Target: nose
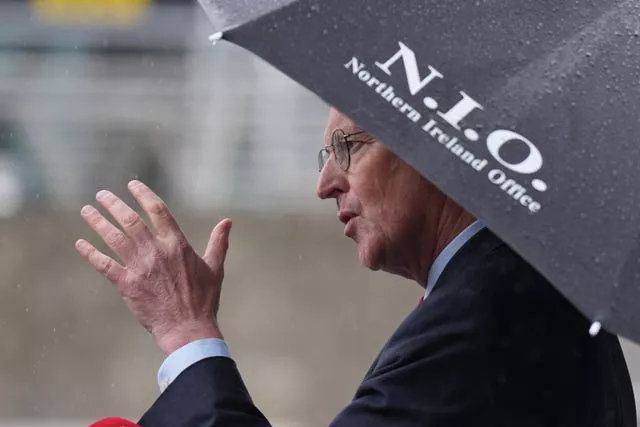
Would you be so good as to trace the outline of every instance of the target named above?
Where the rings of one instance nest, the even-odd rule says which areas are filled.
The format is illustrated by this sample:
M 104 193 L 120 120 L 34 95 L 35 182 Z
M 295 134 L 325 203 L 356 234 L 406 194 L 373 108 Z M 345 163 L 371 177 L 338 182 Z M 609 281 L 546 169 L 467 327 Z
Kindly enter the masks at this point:
M 323 200 L 331 198 L 338 198 L 338 195 L 345 193 L 349 190 L 349 183 L 345 173 L 335 162 L 332 157 L 324 166 L 319 175 L 316 192 L 318 197 Z

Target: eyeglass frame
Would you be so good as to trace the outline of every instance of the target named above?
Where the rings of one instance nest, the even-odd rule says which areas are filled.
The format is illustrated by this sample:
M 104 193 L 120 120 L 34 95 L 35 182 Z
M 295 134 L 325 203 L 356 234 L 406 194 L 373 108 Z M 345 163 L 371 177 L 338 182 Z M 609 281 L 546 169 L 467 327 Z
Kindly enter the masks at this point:
M 348 134 L 342 129 L 334 129 L 331 139 L 332 143 L 328 145 L 325 145 L 319 150 L 318 157 L 319 172 L 322 172 L 326 163 L 324 160 L 323 153 L 327 153 L 327 162 L 331 155 L 332 150 L 335 158 L 336 135 L 340 132 L 343 134 L 340 141 L 344 143 L 346 147 L 347 158 L 346 167 L 341 167 L 336 159 L 336 162 L 345 173 L 350 168 L 351 160 L 351 151 L 353 144 L 360 143 L 365 143 L 368 141 L 360 140 L 350 140 L 351 137 L 363 134 L 366 134 L 366 131 L 359 131 Z

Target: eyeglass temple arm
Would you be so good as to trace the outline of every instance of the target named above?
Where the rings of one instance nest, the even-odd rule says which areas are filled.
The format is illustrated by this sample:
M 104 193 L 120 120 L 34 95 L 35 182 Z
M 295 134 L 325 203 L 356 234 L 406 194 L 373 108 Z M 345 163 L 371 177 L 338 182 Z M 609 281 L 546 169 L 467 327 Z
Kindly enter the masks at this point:
M 360 132 L 355 132 L 350 134 L 346 134 L 344 137 L 345 141 L 348 141 L 348 139 L 354 136 L 360 135 L 366 133 L 366 131 L 358 131 Z

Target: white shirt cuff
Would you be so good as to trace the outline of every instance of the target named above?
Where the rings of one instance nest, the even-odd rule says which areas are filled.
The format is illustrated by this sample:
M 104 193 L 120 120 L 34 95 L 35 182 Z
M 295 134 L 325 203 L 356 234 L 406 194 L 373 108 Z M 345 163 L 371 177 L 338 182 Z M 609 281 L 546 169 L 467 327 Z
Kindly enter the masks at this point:
M 228 346 L 225 341 L 213 338 L 211 339 L 205 339 L 192 342 L 176 350 L 165 359 L 158 372 L 157 379 L 161 393 L 185 370 L 194 364 L 206 358 L 215 357 L 231 357 Z

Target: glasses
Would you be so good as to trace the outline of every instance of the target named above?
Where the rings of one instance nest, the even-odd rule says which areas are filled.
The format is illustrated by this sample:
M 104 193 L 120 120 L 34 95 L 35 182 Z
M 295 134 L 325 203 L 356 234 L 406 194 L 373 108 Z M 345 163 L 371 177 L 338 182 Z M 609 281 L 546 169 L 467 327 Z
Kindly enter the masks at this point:
M 332 143 L 321 148 L 318 154 L 319 171 L 323 170 L 324 166 L 328 161 L 332 152 L 334 153 L 334 157 L 336 162 L 342 170 L 346 172 L 349 169 L 351 160 L 351 151 L 353 146 L 358 143 L 363 143 L 367 141 L 353 140 L 352 137 L 364 134 L 367 132 L 362 131 L 346 134 L 342 129 L 336 129 L 332 135 Z

